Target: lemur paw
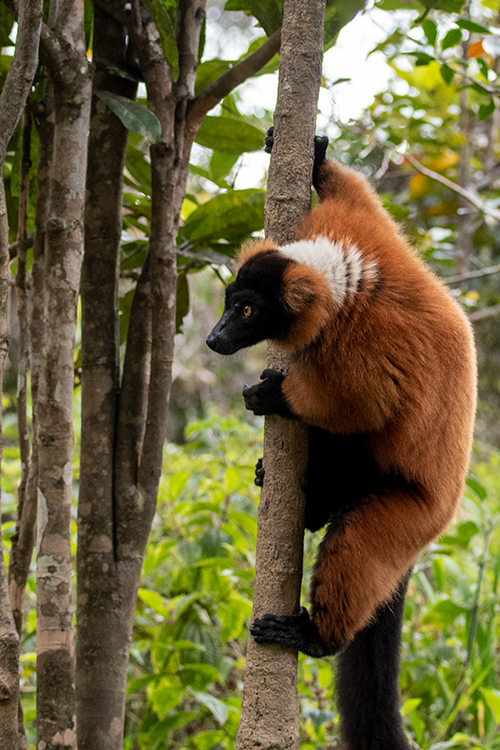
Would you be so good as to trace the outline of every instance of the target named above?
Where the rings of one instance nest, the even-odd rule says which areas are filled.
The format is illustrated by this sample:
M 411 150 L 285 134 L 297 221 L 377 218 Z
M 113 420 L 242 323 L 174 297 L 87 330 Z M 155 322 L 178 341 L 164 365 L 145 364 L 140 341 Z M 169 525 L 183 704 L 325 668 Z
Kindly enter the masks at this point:
M 251 386 L 246 386 L 242 389 L 246 408 L 251 411 L 257 416 L 275 414 L 281 413 L 281 408 L 283 400 L 281 385 L 285 377 L 283 373 L 270 369 L 265 369 L 260 377 L 262 382 Z
M 322 164 L 325 159 L 328 143 L 328 136 L 315 136 L 314 141 L 314 165 L 316 169 Z M 274 140 L 274 126 L 271 126 L 267 132 L 264 141 L 264 149 L 266 153 L 271 153 Z
M 255 469 L 255 473 L 254 484 L 259 487 L 263 486 L 265 471 L 263 465 L 263 461 L 262 457 L 257 460 Z
M 299 615 L 276 615 L 268 614 L 255 620 L 251 626 L 250 631 L 256 642 L 260 644 L 274 644 L 279 645 L 289 650 L 300 651 L 310 656 L 319 657 L 330 655 L 335 652 L 324 643 L 320 636 L 305 607 L 301 607 Z
M 264 142 L 264 151 L 267 153 L 271 153 L 273 144 L 273 138 L 274 126 L 272 126 L 268 129 Z

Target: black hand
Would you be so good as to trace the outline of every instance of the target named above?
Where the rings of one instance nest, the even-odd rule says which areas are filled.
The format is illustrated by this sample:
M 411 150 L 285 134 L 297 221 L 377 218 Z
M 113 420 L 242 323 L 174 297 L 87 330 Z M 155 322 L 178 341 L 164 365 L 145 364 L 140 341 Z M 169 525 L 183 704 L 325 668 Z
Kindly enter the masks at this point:
M 276 615 L 268 614 L 255 620 L 250 627 L 250 631 L 256 642 L 260 644 L 277 644 L 289 650 L 299 651 L 313 657 L 321 657 L 334 654 L 338 649 L 327 646 L 320 636 L 315 625 L 311 620 L 306 607 L 300 607 L 300 615 Z
M 271 369 L 266 369 L 260 376 L 262 382 L 251 386 L 246 386 L 242 389 L 246 408 L 251 411 L 256 415 L 265 415 L 276 414 L 286 418 L 296 418 L 285 398 L 282 391 L 282 384 L 285 378 L 284 374 Z

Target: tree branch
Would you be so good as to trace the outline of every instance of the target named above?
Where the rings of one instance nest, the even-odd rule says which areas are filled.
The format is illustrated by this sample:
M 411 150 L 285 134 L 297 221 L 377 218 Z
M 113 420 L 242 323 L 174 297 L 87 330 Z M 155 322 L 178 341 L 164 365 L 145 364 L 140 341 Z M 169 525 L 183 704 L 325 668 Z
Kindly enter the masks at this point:
M 457 275 L 444 278 L 443 281 L 448 284 L 454 284 L 459 283 L 463 281 L 471 279 L 478 278 L 490 275 L 500 272 L 500 264 L 493 266 L 484 268 L 476 271 L 472 271 Z
M 468 318 L 471 322 L 475 322 L 481 320 L 500 314 L 500 304 L 496 304 L 498 305 L 491 306 L 484 309 L 469 313 Z
M 281 39 L 281 28 L 274 32 L 262 46 L 247 58 L 236 65 L 211 84 L 192 101 L 189 108 L 186 125 L 187 131 L 190 137 L 192 130 L 196 133 L 205 115 L 233 90 L 264 67 L 280 49 Z
M 38 62 L 38 53 L 42 16 L 42 4 L 39 0 L 22 2 L 18 24 L 18 32 L 14 57 L 0 95 L 0 161 L 3 165 L 5 152 L 8 142 L 19 120 L 35 74 Z
M 414 157 L 410 153 L 406 152 L 404 156 L 418 171 L 452 190 L 463 197 L 484 213 L 491 216 L 497 220 L 500 220 L 500 211 L 491 209 L 482 202 L 479 197 L 469 190 L 462 187 L 445 177 L 425 167 Z

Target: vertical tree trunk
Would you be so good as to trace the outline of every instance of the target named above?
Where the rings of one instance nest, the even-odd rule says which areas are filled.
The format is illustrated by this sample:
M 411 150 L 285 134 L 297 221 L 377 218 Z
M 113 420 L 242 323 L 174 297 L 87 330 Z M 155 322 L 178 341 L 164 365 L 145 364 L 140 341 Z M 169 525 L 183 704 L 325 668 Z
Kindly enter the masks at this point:
M 321 75 L 325 0 L 313 0 L 306 4 L 299 0 L 285 0 L 280 59 L 278 96 L 275 118 L 274 142 L 269 172 L 266 206 L 266 233 L 282 245 L 293 240 L 293 230 L 304 213 L 310 209 L 316 111 Z M 259 510 L 256 569 L 253 616 L 257 617 L 266 613 L 291 614 L 298 612 L 302 566 L 304 498 L 298 482 L 307 465 L 307 428 L 273 416 L 266 418 L 264 445 L 265 478 Z M 297 691 L 297 655 L 278 646 L 258 645 L 250 638 L 248 643 L 242 711 L 237 742 L 239 750 L 262 748 L 299 748 L 299 709 Z M 268 366 L 286 371 L 286 360 L 276 347 L 269 347 Z
M 37 560 L 37 747 L 73 750 L 76 746 L 73 632 L 71 597 L 72 578 L 70 524 L 73 463 L 73 408 L 75 331 L 82 259 L 87 142 L 91 87 L 85 46 L 83 3 L 78 0 L 61 0 L 57 7 L 54 30 L 58 43 L 57 56 L 50 58 L 50 72 L 54 86 L 55 120 L 54 152 L 50 196 L 50 213 L 47 224 L 45 270 L 45 327 L 44 358 L 39 389 L 39 470 Z
M 82 411 L 81 474 L 78 516 L 76 665 L 78 744 L 79 750 L 105 750 L 122 747 L 128 650 L 120 639 L 123 615 L 114 602 L 123 603 L 120 572 L 115 550 L 114 467 L 119 380 L 118 274 L 122 221 L 122 197 L 123 175 L 128 132 L 121 122 L 96 94 L 104 90 L 135 99 L 137 85 L 127 79 L 98 72 L 94 79 L 87 173 L 87 201 L 85 217 L 85 253 L 82 271 Z M 124 26 L 95 6 L 93 59 L 97 66 L 104 60 L 106 64 L 125 65 L 127 57 L 127 35 Z
M 0 94 L 0 176 L 3 169 L 7 146 L 22 113 L 36 71 L 42 14 L 42 0 L 24 0 L 19 6 L 17 45 L 13 61 Z M 0 534 L 0 750 L 18 750 L 19 651 L 19 639 L 11 609 Z M 3 180 L 0 178 L 0 383 L 3 382 L 5 359 L 8 348 L 8 301 L 9 257 L 7 211 Z M 1 417 L 0 413 L 0 459 L 2 450 L 1 433 Z

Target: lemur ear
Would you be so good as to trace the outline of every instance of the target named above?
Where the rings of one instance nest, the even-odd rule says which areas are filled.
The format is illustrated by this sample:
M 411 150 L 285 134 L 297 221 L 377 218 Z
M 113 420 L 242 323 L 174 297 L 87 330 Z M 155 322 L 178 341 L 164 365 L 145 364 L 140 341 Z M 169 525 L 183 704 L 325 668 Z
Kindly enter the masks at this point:
M 252 239 L 243 243 L 237 257 L 235 266 L 235 272 L 252 256 L 265 251 L 273 250 L 277 250 L 278 248 L 277 244 L 271 239 Z
M 316 274 L 311 268 L 311 273 L 302 266 L 295 264 L 285 270 L 283 281 L 283 292 L 284 302 L 293 313 L 299 313 L 312 303 L 317 295 L 318 289 L 318 280 L 315 278 Z

